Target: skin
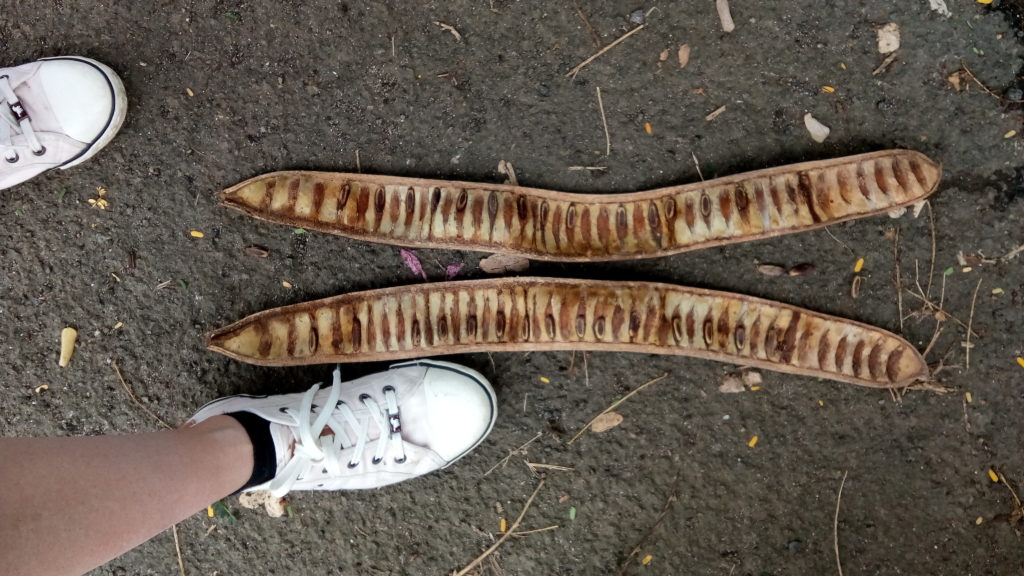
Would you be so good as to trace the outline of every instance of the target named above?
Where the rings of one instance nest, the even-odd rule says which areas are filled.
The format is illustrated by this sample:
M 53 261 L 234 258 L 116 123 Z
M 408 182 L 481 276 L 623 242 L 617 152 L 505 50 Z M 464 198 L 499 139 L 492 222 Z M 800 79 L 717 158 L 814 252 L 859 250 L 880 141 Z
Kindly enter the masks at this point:
M 42 438 L 0 438 L 0 560 L 3 573 L 12 576 L 78 575 L 104 564 L 240 488 L 250 478 L 253 466 L 252 446 L 245 429 L 232 418 L 218 415 L 190 428 L 126 436 Z

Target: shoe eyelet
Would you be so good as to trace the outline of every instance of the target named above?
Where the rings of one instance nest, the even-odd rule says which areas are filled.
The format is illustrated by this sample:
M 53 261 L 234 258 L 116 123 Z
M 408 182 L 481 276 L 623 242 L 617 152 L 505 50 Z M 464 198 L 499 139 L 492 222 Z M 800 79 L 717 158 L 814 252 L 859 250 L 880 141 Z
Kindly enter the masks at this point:
M 7 162 L 12 164 L 16 163 L 20 160 L 20 156 L 17 154 L 12 158 L 4 158 Z
M 346 466 L 350 469 L 356 468 L 359 464 L 360 463 L 355 463 L 349 462 Z
M 288 412 L 288 408 L 286 407 L 280 407 L 279 410 L 282 413 L 287 414 Z
M 364 394 L 366 393 L 359 395 L 359 400 L 363 402 L 365 402 L 367 400 L 373 398 L 368 394 Z
M 33 155 L 38 156 L 36 157 L 43 156 L 46 152 L 47 150 L 45 146 L 41 146 L 40 150 L 38 151 L 32 151 Z
M 378 458 L 374 457 L 371 462 L 373 463 L 371 464 L 377 465 L 381 464 L 383 460 L 383 458 Z
M 328 472 L 328 470 L 326 467 L 322 469 L 322 473 L 325 474 L 329 473 Z
M 395 390 L 394 386 L 388 385 L 382 389 L 384 393 L 389 392 L 394 392 Z
M 407 458 L 406 456 L 402 456 L 401 458 L 395 457 L 397 458 L 394 458 L 395 463 L 400 464 L 402 464 L 406 462 Z

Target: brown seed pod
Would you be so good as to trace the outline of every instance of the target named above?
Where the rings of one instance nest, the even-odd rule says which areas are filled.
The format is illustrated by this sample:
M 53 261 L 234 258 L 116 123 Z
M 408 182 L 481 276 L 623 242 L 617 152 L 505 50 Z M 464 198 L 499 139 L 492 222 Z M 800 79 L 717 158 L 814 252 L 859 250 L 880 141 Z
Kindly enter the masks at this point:
M 929 374 L 923 358 L 908 342 L 893 334 L 867 325 L 753 297 L 658 283 L 590 281 L 526 277 L 423 284 L 354 293 L 260 312 L 209 334 L 207 345 L 212 350 L 246 362 L 274 366 L 392 360 L 457 353 L 574 350 L 619 351 L 692 356 L 876 387 L 905 386 Z
M 796 164 L 651 191 L 620 194 L 574 194 L 509 185 L 482 184 L 360 174 L 294 171 L 270 173 L 244 182 L 222 192 L 222 204 L 263 220 L 370 241 L 417 247 L 453 248 L 518 255 L 533 259 L 555 261 L 608 261 L 658 257 L 711 246 L 778 236 L 878 214 L 921 201 L 936 189 L 942 168 L 919 152 L 890 150 L 849 157 Z

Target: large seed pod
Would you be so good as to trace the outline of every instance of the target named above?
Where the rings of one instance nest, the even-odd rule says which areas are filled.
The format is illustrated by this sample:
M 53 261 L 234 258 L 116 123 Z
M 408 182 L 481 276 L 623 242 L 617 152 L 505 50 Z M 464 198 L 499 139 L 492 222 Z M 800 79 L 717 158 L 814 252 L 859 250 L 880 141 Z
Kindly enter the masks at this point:
M 540 278 L 507 278 L 423 284 L 353 293 L 260 312 L 208 335 L 208 348 L 245 362 L 273 366 L 389 360 L 458 353 L 545 350 L 590 350 L 685 355 L 843 381 L 871 387 L 903 387 L 929 374 L 922 356 L 905 340 L 881 329 L 771 301 L 728 293 L 658 283 L 593 281 Z
M 936 189 L 942 168 L 919 152 L 892 150 L 835 159 L 803 163 L 746 173 L 693 184 L 625 194 L 575 194 L 515 186 L 342 173 L 292 171 L 272 173 L 254 178 L 221 192 L 223 204 L 264 220 L 370 241 L 401 245 L 512 253 L 539 260 L 568 261 L 606 261 L 657 257 L 711 246 L 770 237 L 812 229 L 853 219 L 887 212 L 924 199 Z

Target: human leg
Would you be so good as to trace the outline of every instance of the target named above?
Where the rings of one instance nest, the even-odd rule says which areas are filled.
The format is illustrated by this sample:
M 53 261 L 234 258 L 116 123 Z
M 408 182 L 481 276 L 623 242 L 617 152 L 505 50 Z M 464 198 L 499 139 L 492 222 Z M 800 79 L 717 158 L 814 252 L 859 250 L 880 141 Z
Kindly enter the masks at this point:
M 114 558 L 211 503 L 239 489 L 268 490 L 280 497 L 291 490 L 373 489 L 409 479 L 449 466 L 479 444 L 488 434 L 496 418 L 496 398 L 487 380 L 473 370 L 446 362 L 418 361 L 393 366 L 391 370 L 342 384 L 338 369 L 330 386 L 317 385 L 305 393 L 260 397 L 237 396 L 219 399 L 200 409 L 182 429 L 140 435 L 81 438 L 0 438 L 0 567 L 14 575 L 79 574 Z

